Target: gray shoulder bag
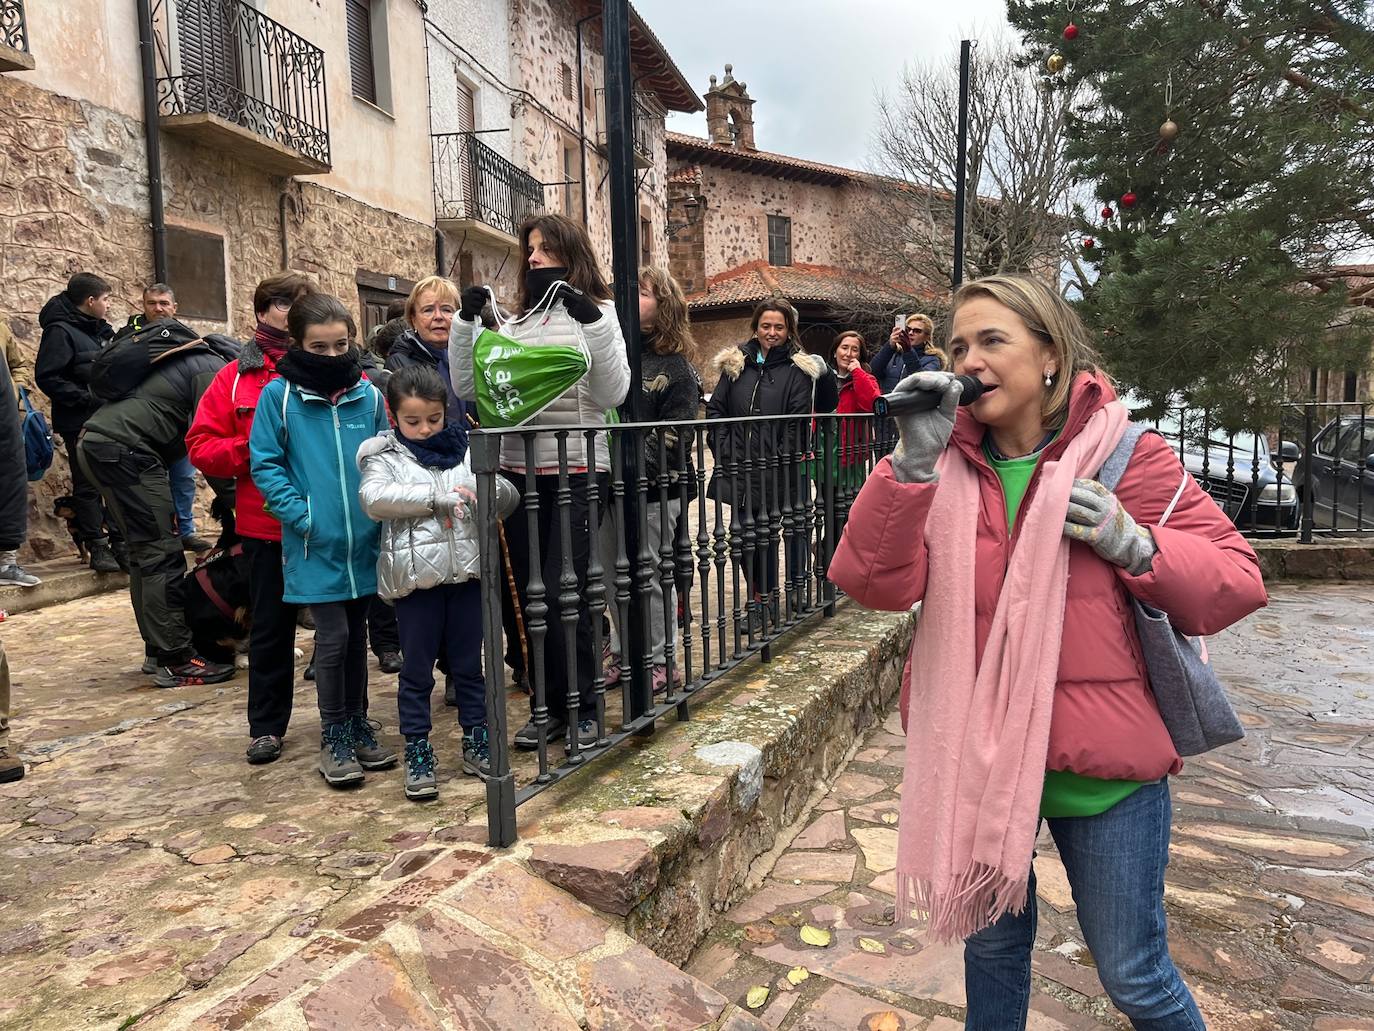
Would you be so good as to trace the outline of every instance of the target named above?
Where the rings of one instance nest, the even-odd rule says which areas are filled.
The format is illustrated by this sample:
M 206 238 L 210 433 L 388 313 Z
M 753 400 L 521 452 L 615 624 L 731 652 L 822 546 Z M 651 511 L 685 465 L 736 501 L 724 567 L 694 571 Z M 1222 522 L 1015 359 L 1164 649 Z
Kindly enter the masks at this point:
M 1242 738 L 1245 733 L 1222 685 L 1209 662 L 1204 640 L 1184 635 L 1171 624 L 1166 613 L 1143 603 L 1132 594 L 1130 598 L 1151 688 L 1174 747 L 1181 756 L 1197 755 Z M 1098 481 L 1113 492 L 1121 480 L 1140 437 L 1153 430 L 1132 422 L 1099 472 Z M 1185 469 L 1176 493 L 1156 525 L 1164 526 L 1181 496 L 1190 474 Z

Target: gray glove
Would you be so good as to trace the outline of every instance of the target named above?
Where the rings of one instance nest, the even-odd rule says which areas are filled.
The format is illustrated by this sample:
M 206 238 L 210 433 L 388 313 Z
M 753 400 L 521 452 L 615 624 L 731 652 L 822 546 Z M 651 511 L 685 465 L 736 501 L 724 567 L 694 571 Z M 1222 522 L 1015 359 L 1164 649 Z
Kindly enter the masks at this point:
M 1099 482 L 1089 479 L 1075 479 L 1063 532 L 1070 539 L 1088 544 L 1105 560 L 1136 576 L 1142 575 L 1150 570 L 1157 547 L 1148 529 L 1137 524 L 1121 505 L 1115 494 Z
M 933 468 L 947 444 L 954 426 L 958 400 L 962 387 L 952 373 L 925 371 L 906 376 L 891 393 L 895 396 L 905 393 L 935 393 L 941 395 L 938 408 L 891 417 L 899 430 L 900 439 L 892 458 L 892 468 L 897 482 L 932 482 L 938 479 Z

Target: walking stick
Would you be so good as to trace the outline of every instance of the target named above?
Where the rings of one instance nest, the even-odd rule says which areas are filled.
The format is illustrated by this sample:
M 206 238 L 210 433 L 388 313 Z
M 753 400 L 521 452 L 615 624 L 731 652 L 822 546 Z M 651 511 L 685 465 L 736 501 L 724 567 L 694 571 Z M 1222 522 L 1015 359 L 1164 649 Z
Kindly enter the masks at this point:
M 524 694 L 532 693 L 529 653 L 522 612 L 507 540 L 502 522 L 498 520 L 498 532 L 501 549 L 503 565 L 506 575 L 507 583 L 515 618 L 525 678 Z M 470 411 L 465 414 L 471 427 L 479 427 L 477 420 L 472 415 Z

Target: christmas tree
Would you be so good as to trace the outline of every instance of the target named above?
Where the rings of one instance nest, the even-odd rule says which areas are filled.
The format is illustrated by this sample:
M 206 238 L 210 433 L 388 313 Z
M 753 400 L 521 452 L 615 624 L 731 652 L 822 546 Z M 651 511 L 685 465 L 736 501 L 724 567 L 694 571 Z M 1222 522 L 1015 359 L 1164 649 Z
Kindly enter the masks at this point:
M 1076 218 L 1081 244 L 1075 266 L 1085 318 L 1098 335 L 1110 373 L 1156 405 L 1170 398 L 1213 410 L 1214 417 L 1233 428 L 1271 419 L 1309 367 L 1366 365 L 1371 337 L 1366 319 L 1349 317 L 1343 288 L 1316 289 L 1333 265 L 1372 258 L 1359 253 L 1374 244 L 1374 33 L 1364 0 L 1301 3 L 1290 0 L 1212 0 L 1078 3 L 1008 0 L 1009 19 L 1043 72 L 1047 90 L 1079 87 L 1084 98 L 1069 120 L 1069 157 L 1097 200 L 1079 207 Z

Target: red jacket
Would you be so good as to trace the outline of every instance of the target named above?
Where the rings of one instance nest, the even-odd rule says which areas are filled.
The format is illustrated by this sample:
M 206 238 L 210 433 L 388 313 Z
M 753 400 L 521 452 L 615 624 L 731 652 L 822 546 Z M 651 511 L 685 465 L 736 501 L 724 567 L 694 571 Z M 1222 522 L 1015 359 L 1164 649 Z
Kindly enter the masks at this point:
M 1072 542 L 1059 667 L 1046 768 L 1111 779 L 1153 780 L 1182 768 L 1152 696 L 1127 593 L 1167 613 L 1176 627 L 1189 635 L 1214 634 L 1268 603 L 1254 551 L 1191 476 L 1165 527 L 1156 525 L 1184 476 L 1176 453 L 1156 434 L 1143 435 L 1116 492 L 1121 504 L 1140 525 L 1149 527 L 1158 549 L 1150 571 L 1137 578 L 1099 558 L 1087 544 Z M 868 479 L 852 507 L 841 542 L 829 568 L 829 578 L 860 604 L 873 609 L 900 611 L 911 607 L 925 595 L 927 570 L 923 527 L 938 484 L 899 484 L 886 458 Z M 1001 483 L 981 452 L 984 427 L 960 408 L 951 442 L 976 468 L 981 483 L 975 561 L 975 656 L 980 663 L 1015 539 L 1009 532 Z M 1065 432 L 1045 451 L 1046 459 L 1057 459 L 1091 415 L 1116 396 L 1107 380 L 1082 374 L 1075 383 Z M 910 687 L 910 656 L 902 684 L 901 713 L 906 724 Z M 1022 512 L 1033 502 L 1039 479 L 1038 467 L 1023 501 Z
M 839 415 L 872 413 L 875 399 L 880 395 L 879 385 L 875 377 L 861 367 L 856 367 L 848 379 L 840 381 L 838 402 L 836 410 Z M 842 419 L 840 431 L 840 465 L 847 466 L 861 462 L 864 456 L 857 453 L 858 445 L 871 435 L 871 421 L 858 424 L 857 420 Z
M 281 526 L 278 520 L 265 512 L 263 498 L 250 476 L 248 439 L 258 400 L 263 388 L 277 376 L 274 360 L 251 341 L 243 347 L 239 359 L 220 370 L 202 397 L 185 440 L 191 463 L 207 475 L 237 480 L 236 509 L 237 531 L 243 536 L 262 540 L 281 541 Z

